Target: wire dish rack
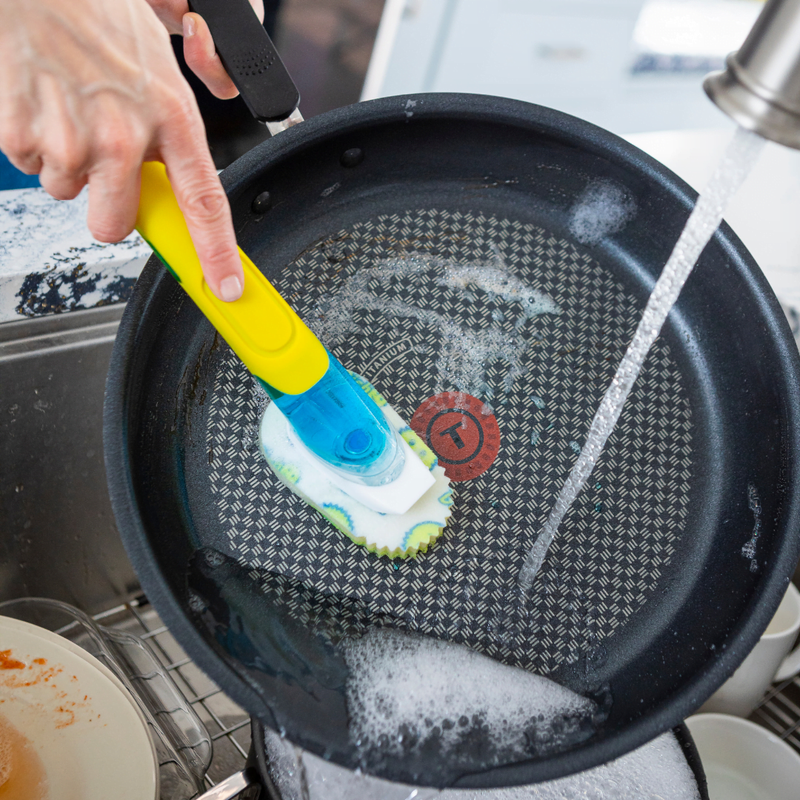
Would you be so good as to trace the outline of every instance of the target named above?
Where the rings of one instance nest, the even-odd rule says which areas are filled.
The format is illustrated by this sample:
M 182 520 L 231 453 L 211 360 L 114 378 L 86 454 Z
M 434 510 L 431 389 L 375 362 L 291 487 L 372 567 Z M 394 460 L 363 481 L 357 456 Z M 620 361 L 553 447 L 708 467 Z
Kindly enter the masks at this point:
M 800 676 L 773 685 L 749 719 L 763 726 L 786 742 L 800 753 Z
M 127 603 L 113 607 L 93 617 L 94 621 L 108 628 L 133 634 L 146 642 L 160 662 L 163 669 L 173 680 L 208 732 L 214 754 L 202 779 L 207 790 L 243 768 L 250 745 L 249 715 L 222 692 L 188 657 L 163 623 L 144 595 L 139 595 Z M 174 800 L 162 791 L 161 800 Z

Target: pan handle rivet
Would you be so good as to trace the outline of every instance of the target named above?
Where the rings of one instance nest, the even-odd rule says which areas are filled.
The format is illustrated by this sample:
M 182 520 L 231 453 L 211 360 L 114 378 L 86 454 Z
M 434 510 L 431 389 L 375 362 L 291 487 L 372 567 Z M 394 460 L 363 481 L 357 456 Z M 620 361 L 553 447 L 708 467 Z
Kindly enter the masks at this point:
M 357 166 L 363 161 L 364 155 L 362 148 L 350 148 L 343 152 L 340 158 L 340 162 L 342 166 L 350 168 Z
M 257 195 L 253 201 L 251 207 L 252 211 L 256 214 L 263 214 L 268 211 L 272 204 L 272 199 L 270 194 L 267 190 Z

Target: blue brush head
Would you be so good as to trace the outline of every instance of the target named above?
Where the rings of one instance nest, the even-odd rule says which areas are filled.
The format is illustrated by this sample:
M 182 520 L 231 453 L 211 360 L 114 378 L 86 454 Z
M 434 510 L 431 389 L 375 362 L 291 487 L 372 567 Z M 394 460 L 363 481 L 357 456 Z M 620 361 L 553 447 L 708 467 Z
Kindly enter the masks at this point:
M 378 406 L 359 386 L 337 359 L 329 352 L 329 366 L 322 378 L 310 389 L 299 395 L 282 394 L 271 387 L 265 386 L 277 406 L 289 421 L 298 437 L 307 448 L 330 467 L 351 481 L 369 486 L 380 486 L 394 481 L 403 470 L 405 456 L 397 435 Z

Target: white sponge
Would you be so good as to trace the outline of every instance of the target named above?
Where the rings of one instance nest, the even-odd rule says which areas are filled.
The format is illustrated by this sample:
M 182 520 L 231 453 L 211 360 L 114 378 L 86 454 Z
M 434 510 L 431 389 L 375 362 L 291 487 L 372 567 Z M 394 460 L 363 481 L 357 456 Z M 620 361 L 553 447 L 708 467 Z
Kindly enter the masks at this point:
M 359 384 L 381 408 L 390 424 L 399 434 L 405 453 L 404 469 L 396 480 L 383 486 L 372 487 L 348 481 L 328 468 L 301 443 L 286 419 L 273 403 L 267 407 L 260 425 L 260 447 L 269 465 L 282 482 L 354 541 L 379 555 L 405 558 L 424 552 L 433 541 L 440 536 L 450 514 L 453 500 L 449 481 L 433 453 L 372 386 L 359 376 L 353 375 Z

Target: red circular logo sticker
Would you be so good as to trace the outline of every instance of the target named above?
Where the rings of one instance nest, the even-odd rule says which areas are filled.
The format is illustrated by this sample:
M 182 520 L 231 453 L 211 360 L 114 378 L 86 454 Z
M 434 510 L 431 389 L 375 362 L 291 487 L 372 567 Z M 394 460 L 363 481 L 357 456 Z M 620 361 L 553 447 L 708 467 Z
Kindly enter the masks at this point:
M 449 479 L 455 482 L 465 481 L 480 475 L 490 467 L 498 455 L 500 444 L 500 433 L 496 418 L 487 405 L 476 398 L 461 392 L 444 392 L 427 398 L 415 412 L 409 425 L 426 443 L 435 454 Z

